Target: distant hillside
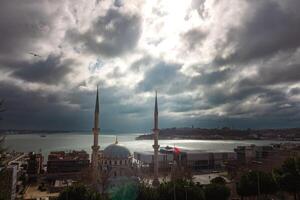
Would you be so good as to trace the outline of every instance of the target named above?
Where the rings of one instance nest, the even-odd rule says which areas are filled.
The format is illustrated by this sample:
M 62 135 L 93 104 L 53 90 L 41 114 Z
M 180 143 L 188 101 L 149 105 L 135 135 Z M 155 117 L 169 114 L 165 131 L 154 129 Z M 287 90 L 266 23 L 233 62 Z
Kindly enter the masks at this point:
M 294 140 L 300 141 L 300 128 L 278 129 L 248 129 L 246 130 L 232 129 L 225 127 L 221 129 L 215 129 L 193 128 L 169 128 L 160 130 L 159 135 L 159 139 L 189 139 L 220 140 L 243 140 L 247 139 L 260 140 L 283 140 L 296 141 Z M 146 140 L 153 139 L 153 134 L 145 134 L 137 137 L 136 140 Z

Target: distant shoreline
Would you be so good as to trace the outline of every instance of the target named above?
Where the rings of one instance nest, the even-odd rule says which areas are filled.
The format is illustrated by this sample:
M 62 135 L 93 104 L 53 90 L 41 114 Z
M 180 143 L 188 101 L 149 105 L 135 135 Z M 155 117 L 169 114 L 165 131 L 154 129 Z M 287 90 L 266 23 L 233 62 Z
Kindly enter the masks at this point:
M 159 140 L 173 140 L 177 139 L 186 140 L 234 140 L 238 141 L 245 140 L 265 140 L 288 141 L 300 141 L 300 128 L 278 129 L 249 129 L 245 130 L 231 129 L 226 127 L 221 129 L 214 129 L 192 128 L 169 128 L 160 130 L 159 135 Z M 153 140 L 153 134 L 144 134 L 139 136 L 134 139 L 138 140 Z
M 74 131 L 58 130 L 26 130 L 14 130 L 12 131 L 0 131 L 0 135 L 26 135 L 30 134 L 43 135 L 48 134 L 46 135 L 57 134 L 65 134 L 82 133 L 88 133 L 93 131 Z

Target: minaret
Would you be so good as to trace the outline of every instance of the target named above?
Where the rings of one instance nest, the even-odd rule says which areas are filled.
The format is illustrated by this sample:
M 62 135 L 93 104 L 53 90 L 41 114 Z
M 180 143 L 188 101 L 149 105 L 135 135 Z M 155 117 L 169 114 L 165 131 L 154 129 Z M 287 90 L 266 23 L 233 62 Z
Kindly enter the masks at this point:
M 154 173 L 153 186 L 157 186 L 159 185 L 158 174 L 158 151 L 159 147 L 158 142 L 158 135 L 159 131 L 158 126 L 158 113 L 157 96 L 157 92 L 156 90 L 155 99 L 154 117 L 154 126 L 153 130 L 154 138 L 154 143 L 153 147 L 154 151 Z
M 97 87 L 96 103 L 95 105 L 94 122 L 94 128 L 92 129 L 93 131 L 94 138 L 94 142 L 92 148 L 92 156 L 91 161 L 93 173 L 93 177 L 96 178 L 98 169 L 98 156 L 99 148 L 100 148 L 98 144 L 98 138 L 100 129 L 99 128 L 99 104 L 98 89 L 98 85 Z

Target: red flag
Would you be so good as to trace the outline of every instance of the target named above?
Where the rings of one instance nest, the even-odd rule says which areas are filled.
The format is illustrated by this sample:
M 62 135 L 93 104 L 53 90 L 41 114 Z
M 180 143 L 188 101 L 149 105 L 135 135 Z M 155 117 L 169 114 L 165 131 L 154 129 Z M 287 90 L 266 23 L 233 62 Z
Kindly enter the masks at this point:
M 175 146 L 173 150 L 175 154 L 179 154 L 180 153 L 180 149 L 176 147 Z

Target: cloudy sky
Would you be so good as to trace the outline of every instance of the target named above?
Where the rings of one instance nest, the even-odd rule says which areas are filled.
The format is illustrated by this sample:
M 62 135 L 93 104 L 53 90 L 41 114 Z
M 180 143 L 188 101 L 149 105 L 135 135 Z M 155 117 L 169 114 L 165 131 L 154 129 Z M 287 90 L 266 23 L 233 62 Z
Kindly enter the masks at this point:
M 236 128 L 295 127 L 300 125 L 300 0 L 175 0 L 96 0 L 0 0 L 0 98 L 4 98 L 6 111 L 2 116 L 0 128 L 91 130 L 92 126 L 96 84 L 100 85 L 101 128 L 119 131 L 149 131 L 152 126 L 154 99 L 154 91 L 158 89 L 159 105 L 160 127 L 188 126 L 205 127 L 217 127 L 228 126 Z

